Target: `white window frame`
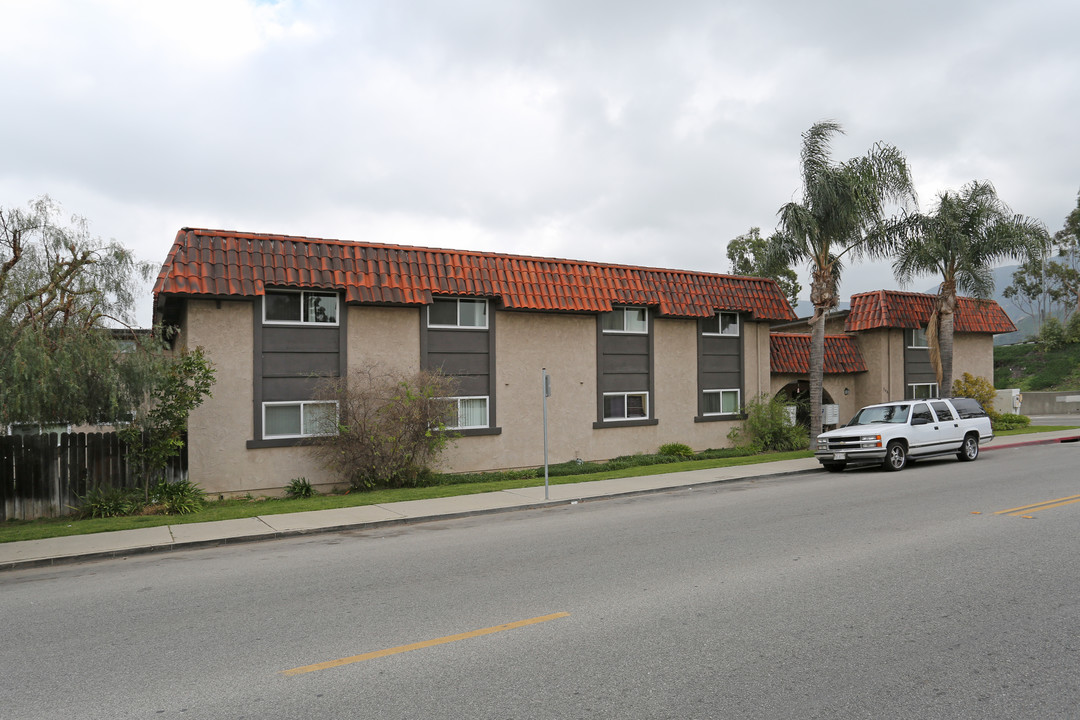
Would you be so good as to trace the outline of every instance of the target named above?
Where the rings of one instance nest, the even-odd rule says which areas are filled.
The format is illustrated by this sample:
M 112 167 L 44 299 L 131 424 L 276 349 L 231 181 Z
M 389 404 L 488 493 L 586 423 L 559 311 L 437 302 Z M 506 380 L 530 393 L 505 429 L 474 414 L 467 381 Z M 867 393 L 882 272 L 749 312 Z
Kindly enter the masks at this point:
M 716 322 L 717 331 L 702 331 L 703 336 L 728 337 L 738 337 L 741 332 L 741 318 L 738 312 L 734 311 L 719 311 L 712 317 Z M 725 315 L 729 315 L 734 316 L 734 331 L 724 332 L 722 318 Z
M 608 392 L 603 394 L 604 401 L 603 416 L 603 422 L 628 422 L 645 420 L 650 419 L 650 413 L 651 411 L 649 393 L 648 391 L 628 391 L 626 392 Z M 644 414 L 641 416 L 629 417 L 611 417 L 606 414 L 607 404 L 606 399 L 609 397 L 615 397 L 620 396 L 624 398 L 624 411 L 627 406 L 626 399 L 631 396 L 641 396 L 644 400 L 643 404 Z
M 482 425 L 463 425 L 447 426 L 446 430 L 458 430 L 485 429 L 490 426 L 490 400 L 489 396 L 456 396 L 444 398 L 446 401 L 456 403 L 456 417 L 460 420 L 462 416 L 461 407 L 461 402 L 471 400 L 484 400 L 484 421 Z
M 264 299 L 262 304 L 263 316 L 263 324 L 271 325 L 334 327 L 339 326 L 343 305 L 340 294 L 331 290 L 314 290 L 267 289 L 264 294 Z M 276 295 L 291 294 L 300 294 L 301 320 L 273 320 L 267 318 L 268 303 L 265 297 L 272 294 Z M 308 320 L 304 320 L 304 316 L 308 295 L 334 296 L 336 304 L 336 311 L 334 321 L 330 322 L 319 322 Z
M 908 383 L 907 386 L 910 391 L 910 400 L 917 400 L 921 401 L 939 398 L 939 393 L 938 385 L 935 381 L 930 383 Z M 918 397 L 915 393 L 915 387 L 929 387 L 931 394 L 924 397 Z
M 622 314 L 622 329 L 611 329 L 603 327 L 603 317 L 601 317 L 601 324 L 602 332 L 606 334 L 618 334 L 647 335 L 649 331 L 649 314 L 646 306 L 614 306 L 611 312 L 603 314 L 610 316 L 617 314 Z M 643 330 L 627 330 L 626 313 L 631 310 L 636 311 L 642 311 L 644 315 L 645 326 Z
M 735 397 L 735 405 L 736 409 L 732 412 L 703 412 L 703 416 L 715 417 L 718 416 L 734 416 L 740 414 L 741 408 L 741 393 L 740 389 L 724 388 L 719 389 L 708 389 L 703 391 L 703 396 L 719 394 L 721 399 L 721 409 L 723 406 L 723 397 L 725 393 L 734 393 Z
M 929 347 L 926 337 L 926 328 L 915 328 L 911 330 L 911 339 L 907 346 L 910 349 L 928 349 Z M 921 345 L 918 344 L 920 334 L 923 344 Z
M 335 415 L 337 419 L 339 406 L 337 401 L 273 401 L 262 403 L 262 439 L 290 439 L 314 437 L 325 437 L 336 433 L 303 433 L 303 425 L 304 407 L 308 405 L 333 405 L 335 409 Z M 271 435 L 266 432 L 266 412 L 268 407 L 280 407 L 283 406 L 294 406 L 299 407 L 301 434 L 289 434 Z
M 427 306 L 428 328 L 447 329 L 474 330 L 486 330 L 489 326 L 489 317 L 490 307 L 487 298 L 454 298 L 438 297 L 433 299 L 433 303 Z M 442 302 L 454 302 L 456 305 L 456 316 L 457 320 L 456 324 L 436 324 L 431 322 L 431 311 L 435 301 Z M 484 321 L 484 325 L 461 325 L 461 306 L 462 302 L 475 303 L 482 303 L 484 307 L 483 317 Z

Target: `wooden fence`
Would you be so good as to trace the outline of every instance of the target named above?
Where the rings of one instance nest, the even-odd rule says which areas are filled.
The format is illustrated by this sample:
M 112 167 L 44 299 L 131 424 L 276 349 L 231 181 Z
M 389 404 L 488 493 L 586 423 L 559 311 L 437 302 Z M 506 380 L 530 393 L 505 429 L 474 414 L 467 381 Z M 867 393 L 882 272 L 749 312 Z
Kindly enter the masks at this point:
M 142 488 L 145 475 L 135 463 L 129 461 L 128 449 L 115 432 L 0 436 L 0 521 L 11 519 L 26 520 L 70 514 L 77 511 L 89 491 L 94 488 Z M 171 461 L 165 476 L 172 482 L 187 477 L 186 441 L 181 455 Z

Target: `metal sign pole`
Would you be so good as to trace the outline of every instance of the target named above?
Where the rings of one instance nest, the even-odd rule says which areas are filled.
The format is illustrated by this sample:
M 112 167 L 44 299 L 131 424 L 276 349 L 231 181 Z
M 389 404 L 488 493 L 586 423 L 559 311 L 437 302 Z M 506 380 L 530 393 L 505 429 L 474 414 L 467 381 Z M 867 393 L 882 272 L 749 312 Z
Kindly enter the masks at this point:
M 548 453 L 547 405 L 547 399 L 550 394 L 550 385 L 548 376 L 546 372 L 546 368 L 542 368 L 543 419 L 544 459 L 545 500 L 549 499 Z

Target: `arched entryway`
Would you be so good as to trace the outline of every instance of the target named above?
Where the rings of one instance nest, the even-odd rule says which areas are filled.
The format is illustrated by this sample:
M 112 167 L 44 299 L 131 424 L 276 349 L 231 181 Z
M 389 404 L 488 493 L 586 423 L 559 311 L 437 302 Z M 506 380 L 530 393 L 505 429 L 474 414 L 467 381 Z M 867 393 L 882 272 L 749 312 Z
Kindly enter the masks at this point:
M 810 424 L 810 403 L 809 380 L 799 380 L 787 384 L 778 391 L 775 397 L 789 403 L 794 403 L 796 407 L 796 422 L 800 425 L 808 428 Z M 826 389 L 822 388 L 822 404 L 833 404 L 834 401 Z

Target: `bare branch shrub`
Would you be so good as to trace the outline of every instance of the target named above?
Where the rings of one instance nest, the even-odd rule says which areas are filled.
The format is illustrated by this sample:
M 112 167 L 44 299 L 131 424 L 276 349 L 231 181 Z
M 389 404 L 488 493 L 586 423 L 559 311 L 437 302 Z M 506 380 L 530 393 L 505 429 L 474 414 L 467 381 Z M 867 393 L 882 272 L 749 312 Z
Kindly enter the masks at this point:
M 316 399 L 338 402 L 337 433 L 313 438 L 312 449 L 318 459 L 355 489 L 388 488 L 414 486 L 430 471 L 430 466 L 455 435 L 446 429 L 453 416 L 455 406 L 445 400 L 457 393 L 456 379 L 437 372 L 424 371 L 414 374 L 382 372 L 375 367 L 352 373 L 348 378 L 331 378 L 322 383 L 316 393 Z

